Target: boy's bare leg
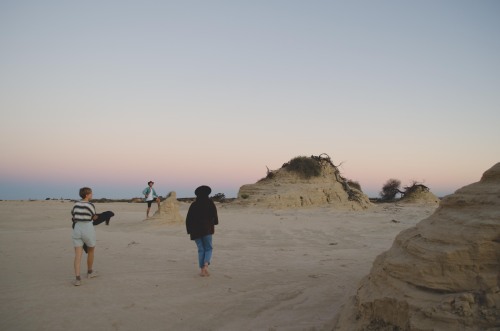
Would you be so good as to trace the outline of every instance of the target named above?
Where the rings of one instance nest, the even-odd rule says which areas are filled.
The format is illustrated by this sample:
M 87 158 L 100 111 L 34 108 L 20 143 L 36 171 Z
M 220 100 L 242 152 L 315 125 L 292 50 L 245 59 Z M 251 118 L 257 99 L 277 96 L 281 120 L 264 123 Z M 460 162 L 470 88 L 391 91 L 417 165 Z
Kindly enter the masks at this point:
M 88 247 L 87 256 L 87 269 L 88 271 L 92 271 L 93 269 L 92 270 L 94 259 L 94 255 L 95 247 Z
M 83 247 L 75 247 L 74 269 L 76 280 L 79 281 L 80 279 L 80 271 L 81 259 L 83 251 Z
M 147 210 L 147 218 L 149 218 L 150 207 L 148 207 Z

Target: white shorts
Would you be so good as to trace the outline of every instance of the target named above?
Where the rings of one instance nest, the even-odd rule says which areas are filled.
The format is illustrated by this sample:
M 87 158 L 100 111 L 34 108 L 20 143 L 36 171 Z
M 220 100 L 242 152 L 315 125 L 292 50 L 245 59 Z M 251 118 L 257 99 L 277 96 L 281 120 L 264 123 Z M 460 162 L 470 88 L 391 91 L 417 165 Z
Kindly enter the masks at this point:
M 96 236 L 94 227 L 93 222 L 89 221 L 90 222 L 76 222 L 74 227 L 72 236 L 74 247 L 83 247 L 84 242 L 88 247 L 95 247 L 96 243 Z

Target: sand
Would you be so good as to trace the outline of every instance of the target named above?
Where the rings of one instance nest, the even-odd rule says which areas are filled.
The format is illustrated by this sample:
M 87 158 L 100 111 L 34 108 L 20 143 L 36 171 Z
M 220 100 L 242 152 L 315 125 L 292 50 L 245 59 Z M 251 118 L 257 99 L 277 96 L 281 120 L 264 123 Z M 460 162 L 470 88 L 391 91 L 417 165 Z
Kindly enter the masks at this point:
M 97 212 L 112 210 L 116 215 L 109 226 L 102 224 L 96 227 L 97 237 L 95 268 L 100 277 L 88 280 L 84 278 L 81 287 L 72 286 L 74 252 L 71 239 L 70 211 L 73 204 L 68 201 L 0 201 L 0 330 L 324 330 L 329 330 L 340 307 L 354 293 L 361 278 L 368 273 L 376 256 L 390 248 L 396 235 L 432 214 L 437 205 L 381 204 L 362 211 L 341 211 L 330 208 L 318 208 L 277 210 L 242 207 L 232 203 L 218 205 L 220 223 L 214 236 L 214 254 L 209 277 L 199 277 L 196 247 L 186 233 L 185 224 L 157 224 L 154 220 L 144 221 L 146 205 L 139 203 L 97 203 Z M 185 217 L 189 204 L 180 202 L 180 213 Z M 82 271 L 87 270 L 83 261 Z

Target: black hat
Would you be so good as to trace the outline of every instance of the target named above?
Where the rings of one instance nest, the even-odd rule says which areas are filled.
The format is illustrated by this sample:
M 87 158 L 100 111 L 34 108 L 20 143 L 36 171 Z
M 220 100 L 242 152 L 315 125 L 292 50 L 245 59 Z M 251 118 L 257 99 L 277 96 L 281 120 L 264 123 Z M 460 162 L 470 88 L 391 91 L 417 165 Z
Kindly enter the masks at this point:
M 206 196 L 208 197 L 211 192 L 211 188 L 209 186 L 203 185 L 196 188 L 195 192 L 194 192 L 197 197 L 202 196 Z

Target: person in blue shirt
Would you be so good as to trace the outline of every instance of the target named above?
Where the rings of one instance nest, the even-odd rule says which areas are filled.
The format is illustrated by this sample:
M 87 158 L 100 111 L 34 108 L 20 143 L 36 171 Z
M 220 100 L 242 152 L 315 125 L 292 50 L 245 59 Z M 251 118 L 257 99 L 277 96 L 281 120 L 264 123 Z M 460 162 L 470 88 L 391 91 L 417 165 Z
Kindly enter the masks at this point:
M 151 207 L 151 205 L 155 200 L 158 206 L 158 211 L 160 208 L 160 198 L 153 187 L 154 183 L 153 181 L 149 181 L 148 183 L 148 187 L 145 188 L 142 193 L 144 194 L 146 203 L 148 204 L 147 211 L 147 218 L 149 218 L 149 214 Z

